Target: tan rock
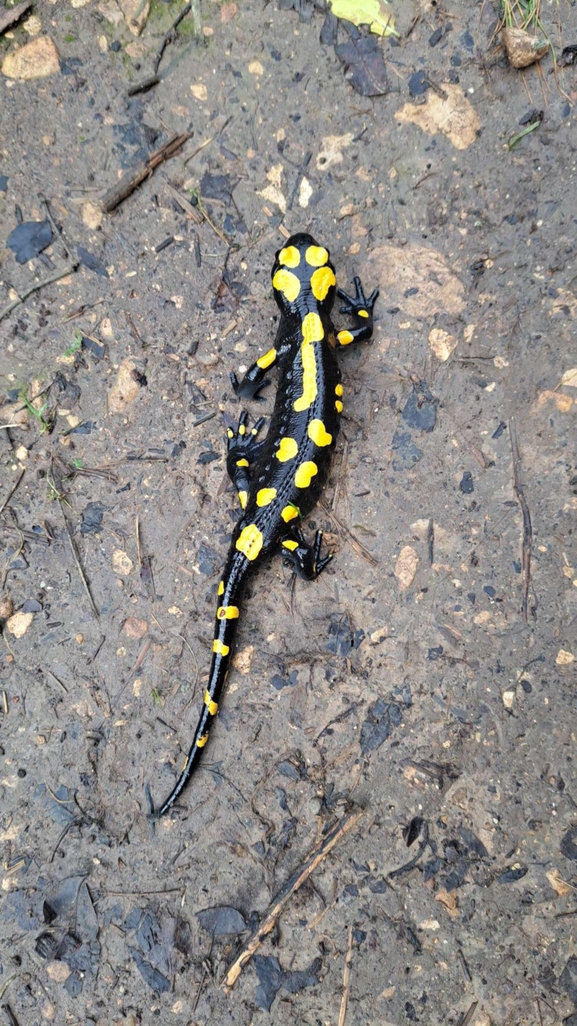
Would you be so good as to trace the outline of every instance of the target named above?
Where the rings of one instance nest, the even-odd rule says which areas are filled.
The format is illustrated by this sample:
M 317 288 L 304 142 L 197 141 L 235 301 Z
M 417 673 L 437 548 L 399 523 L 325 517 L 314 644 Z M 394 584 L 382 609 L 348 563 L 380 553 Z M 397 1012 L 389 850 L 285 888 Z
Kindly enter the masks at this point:
M 150 0 L 120 0 L 119 5 L 124 15 L 127 24 L 130 31 L 136 36 L 140 35 L 147 21 L 150 9 Z
M 53 40 L 48 36 L 39 36 L 17 50 L 7 55 L 2 64 L 2 72 L 6 77 L 24 81 L 59 73 L 60 69 L 59 55 Z
M 25 613 L 21 611 L 9 617 L 9 618 L 6 622 L 5 629 L 16 638 L 21 638 L 26 633 L 33 621 L 34 617 L 33 613 Z
M 138 395 L 141 387 L 137 380 L 138 369 L 135 361 L 131 358 L 126 358 L 119 366 L 116 382 L 112 387 L 109 393 L 108 402 L 109 412 L 112 414 L 122 413 L 130 403 L 134 401 Z
M 542 38 L 536 38 L 523 29 L 515 27 L 507 27 L 502 30 L 501 38 L 511 65 L 516 68 L 524 68 L 534 63 L 543 57 L 549 49 L 549 43 Z

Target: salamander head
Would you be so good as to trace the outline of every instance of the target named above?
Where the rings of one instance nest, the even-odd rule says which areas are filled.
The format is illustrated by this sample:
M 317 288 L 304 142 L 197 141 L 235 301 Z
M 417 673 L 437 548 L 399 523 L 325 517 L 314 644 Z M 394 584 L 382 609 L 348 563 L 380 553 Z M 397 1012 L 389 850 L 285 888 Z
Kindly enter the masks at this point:
M 336 292 L 336 278 L 329 252 L 325 247 L 318 244 L 310 234 L 298 233 L 291 236 L 277 253 L 272 270 L 272 281 L 276 302 L 284 314 L 301 314 L 304 305 L 310 309 L 311 301 L 330 315 Z

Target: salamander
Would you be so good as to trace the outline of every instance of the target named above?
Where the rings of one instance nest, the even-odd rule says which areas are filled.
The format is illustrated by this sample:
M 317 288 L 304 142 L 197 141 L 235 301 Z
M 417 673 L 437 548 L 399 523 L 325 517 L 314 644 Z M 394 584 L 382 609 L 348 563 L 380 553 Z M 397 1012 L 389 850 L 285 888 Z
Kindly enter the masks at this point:
M 318 530 L 312 544 L 306 541 L 299 524 L 316 505 L 327 476 L 343 407 L 343 389 L 336 350 L 370 338 L 373 331 L 373 309 L 379 290 L 366 298 L 359 277 L 354 278 L 356 293 L 353 298 L 337 288 L 335 272 L 328 250 L 306 233 L 293 234 L 276 254 L 272 270 L 272 288 L 281 314 L 274 346 L 252 364 L 240 382 L 231 374 L 233 389 L 241 399 L 261 401 L 260 391 L 268 384 L 267 374 L 276 364 L 280 375 L 274 408 L 266 438 L 258 438 L 265 419 L 260 417 L 250 429 L 247 412 L 242 410 L 236 430 L 228 429 L 227 470 L 238 496 L 242 512 L 234 530 L 219 589 L 210 671 L 201 714 L 184 768 L 157 815 L 163 816 L 178 799 L 198 764 L 207 743 L 229 669 L 240 614 L 242 594 L 248 578 L 274 550 L 280 550 L 285 564 L 304 580 L 315 580 L 332 559 L 332 554 L 321 555 L 322 532 Z M 340 312 L 353 317 L 352 328 L 336 331 L 330 317 L 336 294 L 345 302 Z

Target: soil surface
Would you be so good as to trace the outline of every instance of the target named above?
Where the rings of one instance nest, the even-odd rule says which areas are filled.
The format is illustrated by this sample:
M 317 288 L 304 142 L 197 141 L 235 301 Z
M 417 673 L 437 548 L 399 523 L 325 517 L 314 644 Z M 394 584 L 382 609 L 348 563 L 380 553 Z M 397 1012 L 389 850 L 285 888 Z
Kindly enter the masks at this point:
M 137 37 L 113 0 L 35 4 L 0 40 L 1 61 L 32 40 L 51 37 L 60 65 L 49 76 L 24 80 L 0 74 L 0 248 L 2 597 L 0 834 L 3 852 L 0 963 L 1 1021 L 29 1024 L 298 1023 L 552 1026 L 577 1023 L 577 815 L 575 686 L 577 597 L 575 419 L 577 410 L 575 66 L 548 56 L 523 72 L 510 66 L 496 37 L 498 9 L 488 1 L 393 6 L 399 39 L 339 28 L 336 55 L 335 21 L 303 3 L 210 3 L 186 15 L 162 54 L 156 86 L 128 95 L 152 71 L 163 39 L 183 4 L 154 2 Z M 380 292 L 373 343 L 342 352 L 346 412 L 329 482 L 305 532 L 321 526 L 335 559 L 316 584 L 296 583 L 277 558 L 255 576 L 242 609 L 234 669 L 200 770 L 172 813 L 155 824 L 148 814 L 170 793 L 194 733 L 209 662 L 217 584 L 237 511 L 223 460 L 226 425 L 240 413 L 229 379 L 271 346 L 277 322 L 269 275 L 275 252 L 295 230 L 307 230 L 330 249 L 342 289 L 356 276 Z M 221 987 L 225 973 L 288 880 L 340 819 L 360 809 L 363 814 L 296 892 L 229 995 Z M 102 196 L 175 134 L 188 134 L 181 147 L 109 214 L 100 207 Z M 577 39 L 576 9 L 564 0 L 541 11 L 557 57 Z M 270 414 L 275 394 L 271 386 L 250 415 Z M 359 51 L 366 79 L 381 96 L 357 91 Z

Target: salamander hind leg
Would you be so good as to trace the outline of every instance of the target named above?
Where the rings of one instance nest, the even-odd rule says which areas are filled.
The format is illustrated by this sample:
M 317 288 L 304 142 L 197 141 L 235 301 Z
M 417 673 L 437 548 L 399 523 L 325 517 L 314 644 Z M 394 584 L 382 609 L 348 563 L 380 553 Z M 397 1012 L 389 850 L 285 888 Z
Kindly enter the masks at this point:
M 281 542 L 281 546 L 284 565 L 292 568 L 294 573 L 303 579 L 311 581 L 317 578 L 333 557 L 332 552 L 322 558 L 320 557 L 323 531 L 318 530 L 315 535 L 315 539 L 312 545 L 306 542 L 300 528 L 294 527 L 286 533 Z
M 262 417 L 257 420 L 252 428 L 248 428 L 248 413 L 242 410 L 236 431 L 231 426 L 227 430 L 228 445 L 227 452 L 227 471 L 239 497 L 241 508 L 245 509 L 250 485 L 250 467 L 258 456 L 263 444 L 257 440 L 257 436 L 265 421 Z
M 356 293 L 355 297 L 351 297 L 342 290 L 338 290 L 339 297 L 345 301 L 345 305 L 339 309 L 341 313 L 351 315 L 355 321 L 353 328 L 339 331 L 336 337 L 340 346 L 345 346 L 351 343 L 367 340 L 373 335 L 373 308 L 380 291 L 376 288 L 367 299 L 364 294 L 364 290 L 359 278 L 355 276 L 354 281 Z

